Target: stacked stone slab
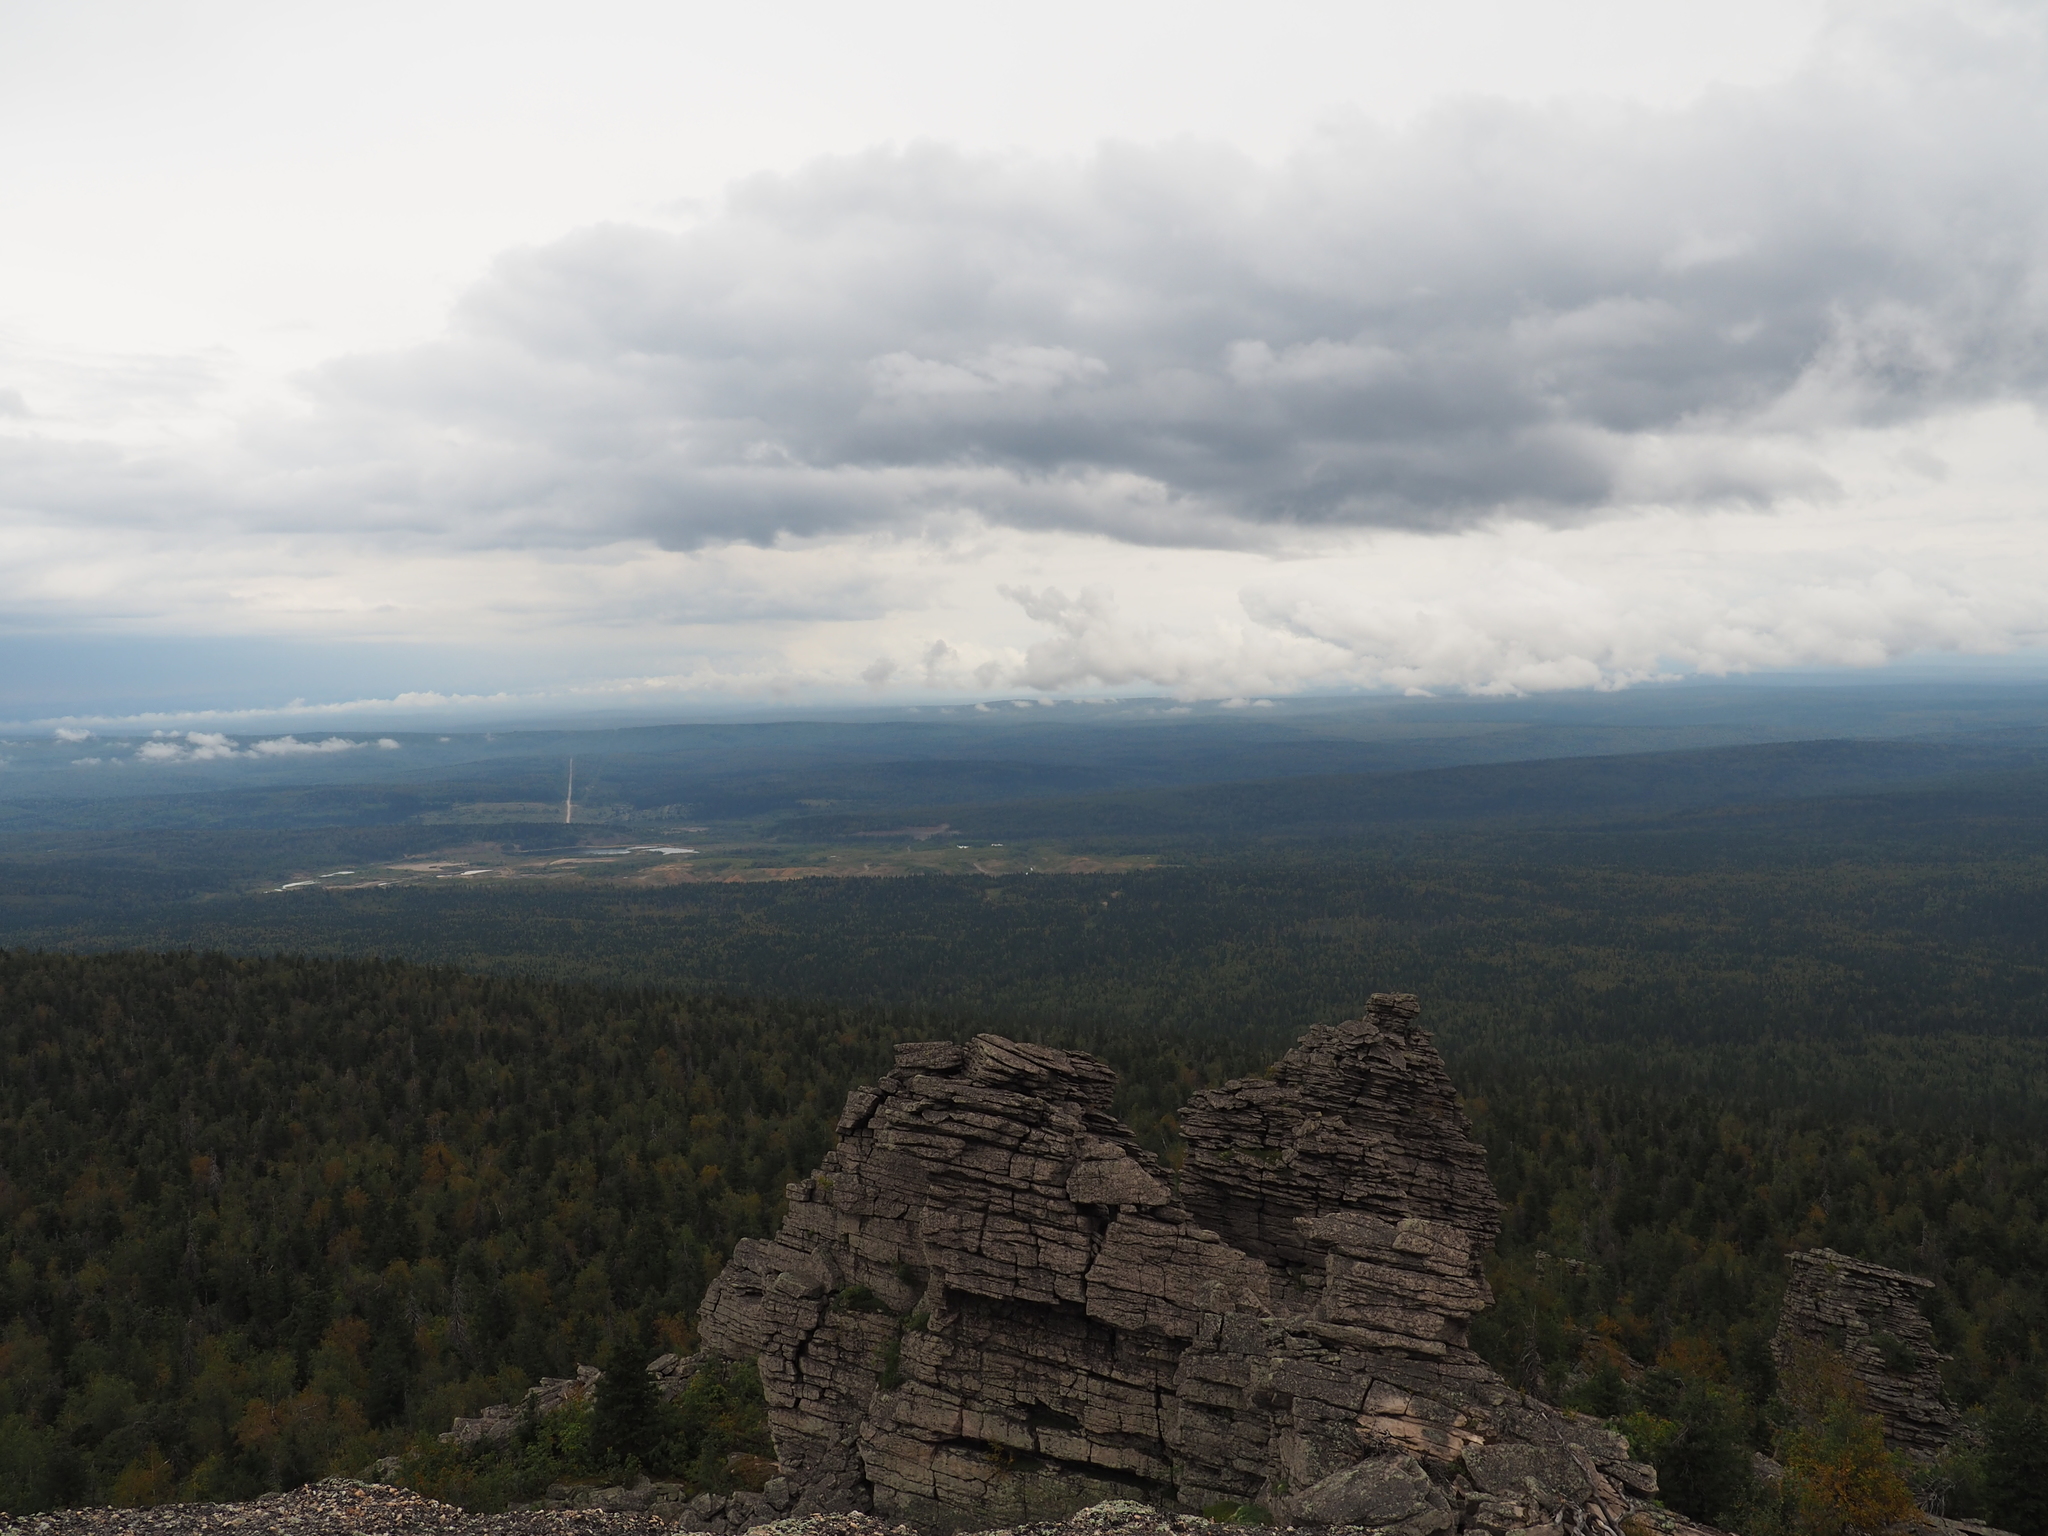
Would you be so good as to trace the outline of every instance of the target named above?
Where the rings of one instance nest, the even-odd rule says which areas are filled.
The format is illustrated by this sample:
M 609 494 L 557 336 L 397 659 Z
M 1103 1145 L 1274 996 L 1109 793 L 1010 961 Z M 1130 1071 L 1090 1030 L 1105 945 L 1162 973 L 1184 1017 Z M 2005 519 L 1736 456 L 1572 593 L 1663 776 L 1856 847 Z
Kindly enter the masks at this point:
M 1200 1095 L 1181 1116 L 1189 1153 L 1180 1188 L 1110 1112 L 1115 1074 L 1094 1057 L 992 1037 L 899 1045 L 893 1072 L 849 1096 L 835 1149 L 812 1178 L 789 1188 L 788 1217 L 775 1239 L 743 1241 L 705 1299 L 700 1322 L 708 1350 L 758 1360 L 792 1510 L 876 1510 L 936 1522 L 1054 1517 L 1111 1496 L 1182 1508 L 1258 1503 L 1284 1518 L 1425 1536 L 1462 1529 L 1502 1532 L 1564 1520 L 1614 1530 L 1656 1486 L 1617 1434 L 1517 1394 L 1467 1347 L 1469 1319 L 1491 1300 L 1481 1266 L 1499 1225 L 1483 1159 L 1411 996 L 1381 994 L 1358 1020 L 1314 1029 L 1266 1076 Z
M 1773 1356 L 1781 1371 L 1791 1366 L 1796 1345 L 1801 1342 L 1838 1349 L 1864 1389 L 1870 1409 L 1883 1420 L 1887 1441 L 1896 1449 L 1921 1458 L 1937 1457 L 1955 1436 L 1961 1419 L 1944 1394 L 1933 1330 L 1919 1307 L 1919 1293 L 1932 1288 L 1934 1282 L 1823 1248 L 1789 1254 L 1790 1276 L 1779 1326 L 1773 1340 Z

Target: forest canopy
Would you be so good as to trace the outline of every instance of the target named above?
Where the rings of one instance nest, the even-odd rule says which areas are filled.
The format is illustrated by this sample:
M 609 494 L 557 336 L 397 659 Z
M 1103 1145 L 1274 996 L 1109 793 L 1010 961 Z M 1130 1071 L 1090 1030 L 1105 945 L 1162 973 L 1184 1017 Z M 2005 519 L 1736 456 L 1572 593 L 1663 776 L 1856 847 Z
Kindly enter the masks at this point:
M 76 957 L 0 953 L 0 1213 L 6 1250 L 0 1304 L 0 1471 L 14 1508 L 148 1496 L 233 1497 L 365 1465 L 537 1380 L 638 1347 L 688 1348 L 697 1301 L 734 1241 L 775 1225 L 783 1187 L 823 1157 L 845 1089 L 881 1070 L 895 1039 L 972 1034 L 976 1017 L 512 980 L 390 962 L 134 954 Z M 1738 1077 L 1718 1089 L 1715 1044 L 1673 1042 L 1603 1082 L 1598 1057 L 1564 1057 L 1541 1021 L 1520 1033 L 1498 1026 L 1451 1057 L 1507 1212 L 1492 1276 L 1499 1299 L 1474 1336 L 1510 1379 L 1560 1401 L 1672 1425 L 1704 1403 L 1736 1443 L 1768 1449 L 1778 1432 L 1768 1349 L 1789 1249 L 1826 1245 L 1935 1278 L 1930 1310 L 1957 1403 L 1983 1414 L 2039 1411 L 2048 1302 L 2048 1154 L 2029 1136 L 1961 1123 L 1939 1133 L 1870 1112 L 1912 1067 L 1893 1050 L 1803 1045 L 1805 1070 L 1874 1085 L 1804 1108 L 1756 1098 Z M 1099 1051 L 1125 1074 L 1117 1108 L 1170 1163 L 1178 1153 L 1173 1111 L 1193 1089 L 1260 1069 L 1285 1043 L 1278 1030 L 1203 1031 L 1051 1023 L 1038 1037 Z M 1646 1089 L 1660 1060 L 1672 1087 Z

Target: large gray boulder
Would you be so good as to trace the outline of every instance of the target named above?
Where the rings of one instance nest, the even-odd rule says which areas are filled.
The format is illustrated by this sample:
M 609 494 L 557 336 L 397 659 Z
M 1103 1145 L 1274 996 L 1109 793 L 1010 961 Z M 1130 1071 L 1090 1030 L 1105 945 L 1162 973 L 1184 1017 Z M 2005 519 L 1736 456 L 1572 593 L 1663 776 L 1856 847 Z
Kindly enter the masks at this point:
M 1419 1536 L 1456 1527 L 1447 1499 L 1414 1457 L 1403 1454 L 1370 1458 L 1325 1477 L 1284 1506 L 1292 1520 L 1305 1524 L 1361 1527 L 1400 1532 L 1402 1536 Z

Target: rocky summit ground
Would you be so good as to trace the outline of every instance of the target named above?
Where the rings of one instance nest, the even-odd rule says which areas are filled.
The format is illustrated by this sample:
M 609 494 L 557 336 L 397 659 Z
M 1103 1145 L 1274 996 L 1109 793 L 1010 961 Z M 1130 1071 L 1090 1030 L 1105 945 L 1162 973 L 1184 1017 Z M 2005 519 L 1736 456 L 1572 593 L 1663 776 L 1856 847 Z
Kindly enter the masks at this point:
M 648 1513 L 569 1509 L 478 1516 L 405 1489 L 337 1477 L 244 1503 L 184 1503 L 137 1509 L 81 1508 L 15 1517 L 0 1511 L 0 1536 L 195 1536 L 215 1532 L 289 1532 L 296 1536 L 467 1536 L 617 1536 L 667 1534 L 674 1527 Z
M 142 1509 L 80 1508 L 26 1516 L 0 1515 L 0 1536 L 195 1536 L 213 1532 L 288 1532 L 295 1536 L 441 1536 L 609 1536 L 613 1533 L 672 1533 L 677 1527 L 649 1513 L 573 1509 L 477 1515 L 396 1487 L 332 1478 L 291 1491 L 239 1504 L 171 1504 Z M 1132 1501 L 1108 1501 L 1064 1519 L 992 1530 L 985 1536 L 1230 1536 L 1241 1529 L 1193 1516 L 1169 1514 Z M 752 1536 L 932 1536 L 919 1526 L 856 1513 L 806 1515 L 753 1527 Z
M 607 1536 L 611 1533 L 672 1533 L 677 1527 L 649 1513 L 574 1509 L 475 1515 L 400 1488 L 332 1477 L 323 1482 L 244 1503 L 164 1505 L 145 1509 L 81 1508 L 27 1516 L 0 1515 L 0 1536 L 195 1536 L 212 1532 L 286 1532 L 296 1536 L 507 1536 Z M 986 1531 L 980 1536 L 1242 1536 L 1246 1528 L 1163 1511 L 1132 1501 L 1111 1499 L 1060 1520 L 1035 1522 Z M 797 1516 L 752 1527 L 749 1536 L 937 1536 L 930 1528 L 857 1513 Z M 1311 1527 L 1315 1536 L 1366 1536 L 1360 1527 Z M 1648 1527 L 1633 1536 L 1662 1536 Z

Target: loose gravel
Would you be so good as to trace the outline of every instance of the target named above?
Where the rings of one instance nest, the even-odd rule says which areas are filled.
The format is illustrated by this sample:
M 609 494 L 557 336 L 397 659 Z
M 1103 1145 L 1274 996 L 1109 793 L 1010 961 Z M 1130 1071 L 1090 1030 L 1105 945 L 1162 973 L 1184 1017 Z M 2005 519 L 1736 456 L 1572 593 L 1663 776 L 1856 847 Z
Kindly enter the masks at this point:
M 214 1532 L 289 1532 L 296 1536 L 436 1536 L 440 1533 L 486 1536 L 667 1536 L 674 1528 L 651 1513 L 575 1509 L 477 1515 L 397 1487 L 334 1478 L 241 1504 L 167 1504 L 144 1509 L 80 1508 L 17 1517 L 0 1512 L 0 1536 L 199 1536 Z

